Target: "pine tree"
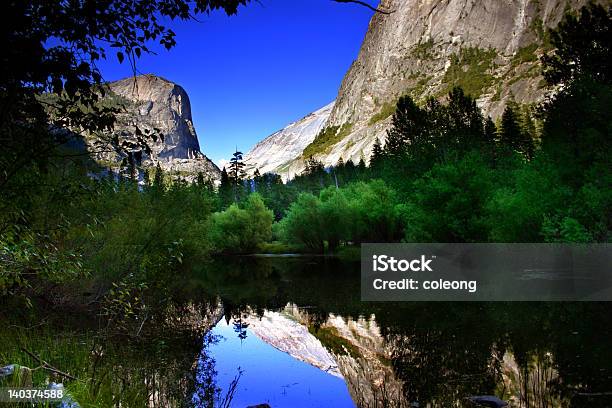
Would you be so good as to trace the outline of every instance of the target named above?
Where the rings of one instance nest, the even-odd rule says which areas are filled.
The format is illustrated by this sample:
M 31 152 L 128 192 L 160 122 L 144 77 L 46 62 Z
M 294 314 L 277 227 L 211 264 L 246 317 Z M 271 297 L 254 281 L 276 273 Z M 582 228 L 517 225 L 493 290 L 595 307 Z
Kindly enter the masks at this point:
M 563 84 L 567 87 L 574 81 L 580 78 L 588 78 L 596 82 L 609 84 L 612 80 L 612 61 L 610 57 L 612 45 L 610 39 L 612 35 L 612 9 L 609 5 L 605 6 L 591 1 L 587 6 L 582 8 L 579 15 L 568 13 L 555 29 L 549 31 L 550 40 L 555 52 L 542 57 L 543 67 L 543 76 L 549 85 Z
M 500 143 L 504 146 L 509 147 L 513 150 L 518 150 L 519 144 L 521 137 L 520 135 L 521 131 L 514 105 L 510 103 L 506 107 L 501 118 L 501 124 L 499 133 L 500 139 Z
M 228 186 L 231 184 L 230 181 L 228 173 L 225 167 L 223 167 L 221 174 L 221 181 L 220 179 L 221 184 L 219 185 L 224 186 Z
M 324 164 L 311 156 L 306 162 L 306 167 L 302 175 L 305 176 L 308 181 L 308 183 L 313 190 L 324 187 L 324 176 L 326 176 Z
M 365 175 L 367 167 L 366 165 L 364 155 L 362 150 L 360 157 L 360 159 L 357 166 L 358 177 L 359 179 L 363 179 Z
M 560 164 L 559 173 L 566 182 L 575 187 L 581 186 L 588 178 L 584 176 L 599 162 L 602 169 L 612 168 L 610 161 L 611 141 L 610 132 L 612 125 L 610 110 L 612 103 L 612 44 L 612 9 L 607 2 L 592 2 L 582 8 L 579 14 L 568 13 L 555 29 L 548 31 L 554 51 L 542 58 L 545 79 L 550 85 L 563 84 L 558 92 L 545 104 L 542 132 L 542 149 L 552 158 Z M 599 180 L 605 184 L 608 179 L 598 170 Z
M 371 167 L 380 163 L 381 158 L 382 160 L 383 153 L 383 149 L 379 138 L 376 138 L 375 142 L 373 146 L 372 153 L 370 159 L 370 165 Z
M 441 104 L 439 100 L 433 97 L 427 99 L 424 107 L 421 111 L 420 122 L 420 126 L 415 129 L 415 133 L 409 140 L 410 155 L 414 158 L 422 157 L 429 161 L 433 161 L 438 149 L 434 146 L 443 146 L 448 145 L 447 136 L 450 126 L 450 122 L 447 107 Z
M 360 156 L 360 159 L 358 163 L 358 168 L 360 172 L 363 172 L 366 168 L 365 158 L 363 152 L 363 150 Z
M 488 116 L 484 126 L 484 138 L 487 144 L 495 143 L 497 135 L 497 129 L 495 124 L 491 118 L 492 117 Z
M 259 192 L 259 185 L 263 179 L 258 168 L 256 168 L 253 175 L 253 191 L 257 192 L 258 190 Z
M 199 172 L 198 173 L 196 179 L 196 185 L 201 188 L 204 188 L 205 184 L 205 179 L 204 175 L 201 171 Z
M 311 175 L 316 175 L 320 173 L 324 172 L 324 166 L 322 162 L 315 159 L 316 158 L 310 157 L 306 162 L 306 167 L 304 173 L 304 174 L 308 176 Z
M 497 158 L 496 146 L 497 140 L 497 128 L 490 115 L 485 122 L 484 127 L 484 147 L 483 149 L 490 158 L 491 162 L 494 167 L 496 166 Z
M 392 120 L 392 127 L 388 132 L 386 144 L 384 150 L 384 155 L 390 157 L 401 157 L 409 146 L 416 141 L 419 142 L 426 128 L 426 121 L 424 113 L 416 104 L 410 96 L 404 96 L 399 99 L 395 113 Z
M 523 105 L 521 111 L 521 118 L 520 122 L 521 128 L 525 136 L 529 136 L 532 140 L 536 138 L 537 134 L 536 127 L 531 108 L 527 105 Z
M 232 183 L 225 167 L 222 168 L 220 183 L 218 193 L 219 191 L 219 197 L 221 202 L 224 207 L 228 206 L 233 201 L 232 196 Z
M 237 150 L 233 153 L 233 157 L 230 160 L 230 170 L 229 175 L 232 182 L 236 185 L 246 177 L 244 170 L 245 165 L 243 161 L 243 153 Z
M 465 151 L 474 148 L 476 144 L 484 142 L 484 130 L 482 113 L 480 109 L 477 105 L 475 99 L 465 94 L 462 88 L 458 87 L 454 87 L 449 94 L 449 102 L 446 110 L 448 117 L 448 134 L 444 136 L 447 139 L 445 144 L 459 151 Z
M 164 188 L 163 175 L 163 171 L 159 163 L 160 162 L 158 162 L 155 169 L 155 173 L 153 183 L 153 188 L 158 192 L 163 192 Z
M 534 148 L 533 144 L 533 140 L 530 135 L 526 134 L 521 127 L 518 115 L 518 107 L 515 102 L 510 102 L 506 107 L 502 115 L 500 133 L 500 144 L 511 151 L 513 151 L 523 155 L 529 159 L 532 157 Z
M 243 186 L 243 182 L 246 177 L 246 174 L 244 170 L 245 165 L 243 161 L 243 153 L 236 148 L 232 158 L 230 160 L 230 171 L 229 175 L 233 186 L 234 194 L 234 198 L 235 202 L 239 201 L 241 191 Z

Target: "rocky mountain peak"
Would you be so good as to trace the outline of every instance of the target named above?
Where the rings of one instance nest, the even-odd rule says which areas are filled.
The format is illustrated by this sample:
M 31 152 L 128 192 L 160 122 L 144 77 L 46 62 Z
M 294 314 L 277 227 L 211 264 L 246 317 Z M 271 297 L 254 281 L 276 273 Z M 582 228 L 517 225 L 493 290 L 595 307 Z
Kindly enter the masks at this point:
M 189 98 L 185 90 L 180 86 L 166 79 L 154 75 L 146 74 L 117 81 L 109 84 L 110 89 L 116 94 L 131 102 L 128 121 L 133 121 L 146 128 L 152 127 L 159 129 L 165 138 L 164 142 L 156 146 L 155 153 L 157 158 L 161 160 L 182 159 L 192 159 L 202 156 L 195 129 L 193 125 Z
M 146 74 L 115 81 L 108 84 L 110 91 L 106 97 L 114 100 L 121 108 L 113 132 L 121 138 L 132 138 L 136 127 L 163 135 L 163 140 L 149 141 L 152 153 L 144 159 L 144 167 L 159 165 L 166 171 L 191 179 L 201 172 L 214 180 L 220 180 L 220 169 L 201 152 L 196 131 L 193 124 L 189 96 L 183 88 L 175 83 L 159 76 Z M 98 159 L 107 162 L 117 162 L 121 160 L 113 153 L 102 153 Z

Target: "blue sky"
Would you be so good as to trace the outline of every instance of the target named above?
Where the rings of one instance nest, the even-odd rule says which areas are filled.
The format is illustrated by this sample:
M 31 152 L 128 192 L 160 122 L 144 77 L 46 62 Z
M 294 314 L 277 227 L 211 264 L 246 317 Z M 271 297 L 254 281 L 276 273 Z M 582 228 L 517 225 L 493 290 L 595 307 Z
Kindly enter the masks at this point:
M 236 146 L 245 153 L 257 142 L 288 124 L 334 100 L 344 75 L 356 57 L 373 12 L 357 5 L 336 3 L 329 0 L 260 0 L 240 9 L 238 16 L 228 17 L 221 12 L 199 17 L 199 22 L 172 22 L 171 27 L 177 34 L 177 46 L 170 51 L 159 49 L 157 55 L 146 55 L 137 62 L 139 72 L 160 75 L 184 87 L 190 96 L 193 118 L 203 152 L 216 162 L 229 158 Z M 130 76 L 131 72 L 128 63 L 119 64 L 111 53 L 107 61 L 102 61 L 99 66 L 105 79 L 111 81 Z

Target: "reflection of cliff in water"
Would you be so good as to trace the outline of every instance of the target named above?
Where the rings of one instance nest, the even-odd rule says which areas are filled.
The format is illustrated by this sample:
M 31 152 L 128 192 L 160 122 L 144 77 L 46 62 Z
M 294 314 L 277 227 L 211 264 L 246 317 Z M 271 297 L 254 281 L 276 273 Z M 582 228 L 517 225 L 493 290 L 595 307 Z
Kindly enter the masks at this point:
M 359 407 L 375 406 L 396 407 L 404 407 L 402 395 L 402 382 L 396 379 L 390 364 L 389 355 L 375 320 L 360 319 L 356 321 L 332 315 L 324 322 L 320 322 L 306 311 L 300 309 L 294 305 L 290 304 L 278 311 L 266 311 L 260 316 L 249 314 L 244 320 L 248 322 L 249 328 L 254 334 L 267 343 L 299 360 L 345 380 L 352 398 Z
M 353 400 L 360 407 L 401 407 L 408 406 L 402 392 L 404 383 L 396 377 L 391 362 L 391 351 L 384 339 L 373 315 L 367 317 L 347 318 L 330 313 L 325 321 L 321 321 L 305 312 L 300 311 L 294 304 L 285 308 L 303 323 L 308 326 L 310 331 L 319 339 L 335 358 L 340 372 L 344 377 Z
M 475 395 L 495 395 L 509 402 L 511 407 L 612 407 L 612 352 L 608 344 L 612 335 L 612 316 L 604 303 L 366 303 L 359 300 L 359 264 L 319 258 L 247 258 L 231 262 L 227 260 L 202 273 L 204 287 L 213 287 L 221 296 L 226 316 L 248 309 L 253 330 L 259 317 L 282 316 L 284 322 L 298 323 L 320 342 L 335 361 L 355 401 L 362 406 L 408 406 L 417 402 L 421 406 L 471 406 L 466 398 Z M 275 321 L 268 319 L 265 340 L 300 360 L 299 337 L 285 344 L 280 336 L 272 340 L 269 328 Z M 324 367 L 328 362 L 323 360 L 318 366 Z
M 384 338 L 374 316 L 353 319 L 331 314 L 322 322 L 307 311 L 289 303 L 285 308 L 278 311 L 265 311 L 261 316 L 247 314 L 245 320 L 252 332 L 267 343 L 301 361 L 305 362 L 331 374 L 343 377 L 354 401 L 360 407 L 412 407 L 424 399 L 430 406 L 470 406 L 465 397 L 479 393 L 473 391 L 489 390 L 509 403 L 509 407 L 559 407 L 570 406 L 569 400 L 557 393 L 556 386 L 560 380 L 558 373 L 553 367 L 551 352 L 530 356 L 526 365 L 520 366 L 511 350 L 482 350 L 481 360 L 465 349 L 453 357 L 476 370 L 467 374 L 462 370 L 441 364 L 435 374 L 439 380 L 432 382 L 432 361 L 451 362 L 448 357 L 432 355 L 430 360 L 417 349 L 418 343 L 411 344 L 410 336 Z M 398 374 L 408 374 L 405 364 L 412 364 L 411 377 L 402 379 Z M 418 387 L 411 391 L 411 385 Z M 422 365 L 427 359 L 428 365 Z

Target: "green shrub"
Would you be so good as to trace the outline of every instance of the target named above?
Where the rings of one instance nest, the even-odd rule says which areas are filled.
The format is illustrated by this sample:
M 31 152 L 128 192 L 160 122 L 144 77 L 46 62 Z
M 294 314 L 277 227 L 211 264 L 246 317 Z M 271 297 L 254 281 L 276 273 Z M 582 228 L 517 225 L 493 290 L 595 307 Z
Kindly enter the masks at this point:
M 457 86 L 462 88 L 466 94 L 476 98 L 480 96 L 483 92 L 493 84 L 494 79 L 490 71 L 494 66 L 493 60 L 497 56 L 496 51 L 492 49 L 486 50 L 475 47 L 462 48 L 458 54 L 454 54 L 451 58 L 451 64 L 445 74 L 443 81 L 447 86 L 446 92 Z
M 272 224 L 275 216 L 271 210 L 267 209 L 260 195 L 255 193 L 248 196 L 248 197 L 242 209 L 236 204 L 232 204 L 227 210 L 213 214 L 210 220 L 209 227 L 209 239 L 216 252 L 245 253 L 256 251 L 261 244 L 271 239 L 272 235 Z
M 477 153 L 468 155 L 460 161 L 446 164 L 437 164 L 422 177 L 415 181 L 413 191 L 408 202 L 400 207 L 401 212 L 405 227 L 405 239 L 409 242 L 481 242 L 486 241 L 488 233 L 485 216 L 485 206 L 493 190 L 493 178 L 491 170 Z
M 412 56 L 419 59 L 427 59 L 429 60 L 434 59 L 434 55 L 432 51 L 433 51 L 434 45 L 433 39 L 430 39 L 424 42 L 420 42 L 413 47 L 411 51 Z
M 559 177 L 554 167 L 542 162 L 531 164 L 526 164 L 508 172 L 504 175 L 510 183 L 506 186 L 502 186 L 495 191 L 487 204 L 487 216 L 490 229 L 490 241 L 495 242 L 542 242 L 541 230 L 546 218 L 556 213 L 557 209 L 563 208 L 571 194 L 571 190 L 559 182 Z
M 341 126 L 332 126 L 324 128 L 304 150 L 302 154 L 303 158 L 309 158 L 319 154 L 328 153 L 332 147 L 349 135 L 352 129 L 352 123 L 346 123 Z
M 512 66 L 517 66 L 524 63 L 530 62 L 534 62 L 538 61 L 538 57 L 535 53 L 538 48 L 538 43 L 532 43 L 532 44 L 522 47 L 517 51 L 512 60 Z
M 292 203 L 286 216 L 280 223 L 280 227 L 285 241 L 292 243 L 298 243 L 315 252 L 323 252 L 324 248 L 324 239 L 322 232 L 324 227 L 321 221 L 321 212 L 319 199 L 310 193 L 303 193 L 298 196 L 296 201 Z
M 341 243 L 356 242 L 378 242 L 391 241 L 398 237 L 399 225 L 396 209 L 397 203 L 395 193 L 380 180 L 352 183 L 343 188 L 330 187 L 321 191 L 318 198 L 311 194 L 301 194 L 296 202 L 291 205 L 286 216 L 281 222 L 284 239 L 288 242 L 298 243 L 314 251 L 323 252 L 326 243 L 330 252 L 335 252 Z
M 394 114 L 396 110 L 396 106 L 397 102 L 393 103 L 388 102 L 383 105 L 380 111 L 373 116 L 372 117 L 369 122 L 370 126 L 375 124 L 386 119 Z

